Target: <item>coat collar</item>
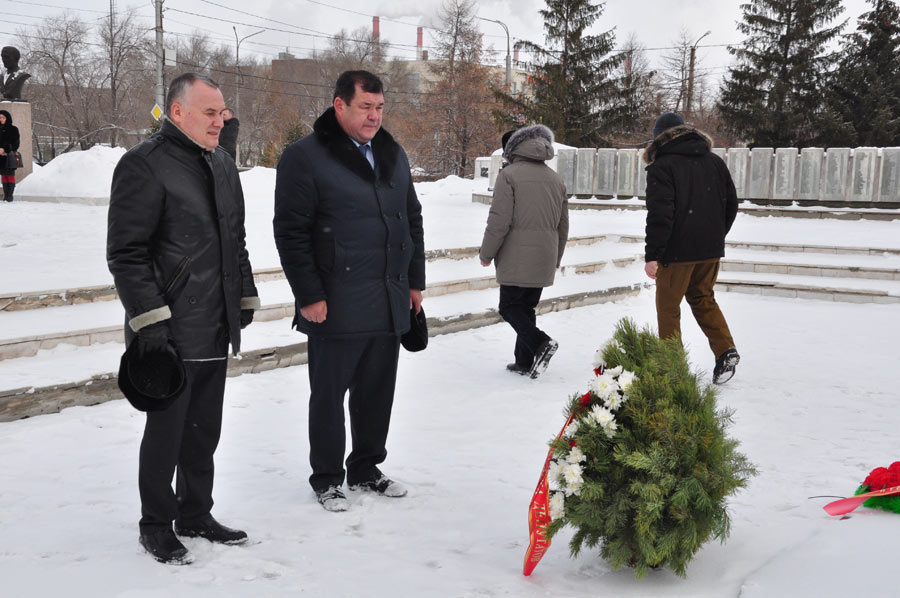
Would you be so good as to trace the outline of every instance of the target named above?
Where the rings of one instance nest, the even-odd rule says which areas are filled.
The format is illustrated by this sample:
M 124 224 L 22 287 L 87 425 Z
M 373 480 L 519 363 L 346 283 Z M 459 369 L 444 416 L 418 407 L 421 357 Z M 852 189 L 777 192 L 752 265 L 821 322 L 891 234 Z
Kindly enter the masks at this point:
M 334 108 L 330 107 L 317 119 L 314 125 L 314 135 L 340 163 L 365 180 L 374 183 L 376 179 L 376 173 L 351 139 L 343 130 L 337 120 Z M 399 146 L 385 129 L 381 128 L 371 140 L 371 144 L 379 180 L 387 183 L 391 182 L 397 163 Z
M 171 140 L 188 150 L 195 150 L 201 153 L 209 151 L 205 147 L 190 137 L 172 121 L 168 118 L 164 118 L 159 134 L 166 138 Z
M 689 135 L 696 139 L 704 141 L 710 150 L 713 144 L 712 139 L 705 133 L 689 125 L 680 125 L 666 130 L 652 141 L 643 154 L 643 161 L 649 165 L 656 159 L 664 146 Z

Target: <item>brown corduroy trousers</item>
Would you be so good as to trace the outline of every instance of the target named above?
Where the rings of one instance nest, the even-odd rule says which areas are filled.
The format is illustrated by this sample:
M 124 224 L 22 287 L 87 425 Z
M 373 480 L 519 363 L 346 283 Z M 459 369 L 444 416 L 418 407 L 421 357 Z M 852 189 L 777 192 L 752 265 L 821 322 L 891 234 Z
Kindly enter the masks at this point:
M 683 262 L 661 265 L 657 271 L 656 288 L 656 306 L 660 339 L 680 335 L 680 306 L 682 299 L 686 299 L 698 324 L 708 339 L 710 347 L 717 358 L 729 348 L 736 347 L 725 319 L 715 299 L 714 289 L 719 269 L 719 258 L 695 262 Z

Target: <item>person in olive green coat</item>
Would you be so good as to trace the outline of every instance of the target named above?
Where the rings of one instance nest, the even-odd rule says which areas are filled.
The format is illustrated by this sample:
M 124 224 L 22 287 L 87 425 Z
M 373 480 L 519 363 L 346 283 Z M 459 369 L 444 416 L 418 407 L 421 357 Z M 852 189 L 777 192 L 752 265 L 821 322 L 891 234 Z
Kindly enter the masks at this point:
M 552 285 L 566 245 L 568 233 L 568 211 L 565 185 L 557 173 L 544 163 L 554 156 L 552 131 L 544 125 L 533 125 L 519 129 L 511 135 L 504 148 L 504 156 L 510 163 L 498 174 L 489 216 L 480 251 L 481 264 L 487 267 L 495 260 L 497 280 L 500 284 L 499 313 L 516 330 L 515 362 L 507 365 L 509 371 L 536 378 L 544 371 L 559 344 L 537 327 L 535 309 L 540 299 L 543 288 Z

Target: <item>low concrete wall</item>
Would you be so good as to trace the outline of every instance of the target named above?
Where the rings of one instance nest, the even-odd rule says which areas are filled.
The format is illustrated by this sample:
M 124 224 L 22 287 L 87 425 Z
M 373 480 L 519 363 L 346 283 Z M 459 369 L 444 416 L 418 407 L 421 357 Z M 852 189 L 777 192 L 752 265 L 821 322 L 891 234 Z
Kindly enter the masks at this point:
M 900 207 L 900 148 L 831 148 L 826 151 L 820 148 L 714 148 L 714 152 L 724 159 L 733 177 L 739 199 L 773 204 L 797 202 L 833 206 Z M 565 182 L 568 193 L 581 197 L 618 198 L 645 197 L 646 181 L 643 160 L 644 149 L 577 148 L 557 150 L 556 169 Z M 490 169 L 489 183 L 492 188 L 500 167 L 500 159 L 492 159 Z

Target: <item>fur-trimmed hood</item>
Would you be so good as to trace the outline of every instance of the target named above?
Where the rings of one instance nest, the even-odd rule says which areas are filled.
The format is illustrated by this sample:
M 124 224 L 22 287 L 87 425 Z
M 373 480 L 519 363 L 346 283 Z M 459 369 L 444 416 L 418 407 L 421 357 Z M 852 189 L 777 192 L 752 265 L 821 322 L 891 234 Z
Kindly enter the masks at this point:
M 543 161 L 551 159 L 554 154 L 553 146 L 554 140 L 554 134 L 549 128 L 543 125 L 537 124 L 521 128 L 514 132 L 508 141 L 503 156 L 511 162 L 514 156 L 521 157 L 532 160 Z
M 5 126 L 9 126 L 13 124 L 13 119 L 11 114 L 6 110 L 0 110 L 0 114 L 4 115 L 6 117 L 6 121 Z
M 685 151 L 671 151 L 677 153 L 693 155 L 709 152 L 712 148 L 713 143 L 710 136 L 690 125 L 680 125 L 666 130 L 653 140 L 643 154 L 643 161 L 648 165 L 652 163 L 661 152 L 668 152 L 675 149 L 675 145 L 679 145 L 679 150 L 684 142 L 696 142 L 685 144 Z
M 336 117 L 335 109 L 331 106 L 314 122 L 314 133 L 316 137 L 335 158 L 356 174 L 368 181 L 375 182 L 376 173 L 351 139 L 341 127 Z M 384 128 L 380 128 L 371 141 L 372 148 L 379 179 L 387 183 L 391 181 L 394 173 L 400 148 L 393 138 Z

